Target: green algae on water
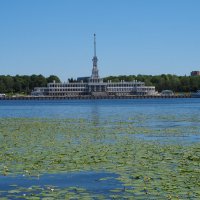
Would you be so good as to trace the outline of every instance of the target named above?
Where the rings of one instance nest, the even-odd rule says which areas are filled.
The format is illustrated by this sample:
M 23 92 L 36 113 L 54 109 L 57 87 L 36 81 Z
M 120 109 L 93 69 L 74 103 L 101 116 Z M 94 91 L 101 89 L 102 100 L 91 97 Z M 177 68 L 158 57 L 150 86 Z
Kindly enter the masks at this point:
M 168 143 L 163 144 L 158 142 L 141 140 L 136 137 L 131 137 L 137 134 L 154 135 L 181 136 L 187 134 L 199 134 L 199 127 L 190 128 L 190 126 L 184 127 L 177 126 L 177 127 L 160 128 L 150 127 L 145 124 L 147 120 L 144 115 L 141 119 L 141 126 L 137 126 L 138 122 L 134 117 L 124 121 L 115 119 L 103 120 L 97 123 L 83 119 L 73 119 L 69 118 L 65 119 L 7 118 L 0 119 L 0 172 L 2 176 L 11 176 L 22 175 L 26 177 L 39 177 L 44 174 L 67 173 L 77 171 L 102 171 L 114 173 L 120 176 L 116 179 L 122 183 L 122 187 L 113 189 L 106 197 L 118 199 L 123 196 L 124 198 L 147 199 L 200 199 L 200 150 L 199 143 L 193 143 L 189 145 L 181 145 L 177 142 L 172 144 Z M 52 187 L 53 191 L 47 188 L 33 187 L 31 191 L 26 188 L 15 186 L 12 190 L 8 191 L 5 197 L 12 198 L 39 199 L 60 199 L 80 199 L 78 198 L 87 199 L 94 198 L 98 199 L 105 198 L 105 194 L 95 194 L 83 188 L 59 188 L 59 186 Z M 112 177 L 108 177 L 97 181 L 102 181 L 106 183 Z M 169 120 L 166 116 L 162 118 L 162 121 Z M 1 191 L 4 195 L 6 191 Z

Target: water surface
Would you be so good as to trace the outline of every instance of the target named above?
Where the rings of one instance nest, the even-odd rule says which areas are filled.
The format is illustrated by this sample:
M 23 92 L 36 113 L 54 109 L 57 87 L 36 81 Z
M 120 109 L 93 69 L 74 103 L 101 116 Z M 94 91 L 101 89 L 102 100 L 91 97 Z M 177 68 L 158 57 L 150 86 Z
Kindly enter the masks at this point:
M 119 99 L 113 100 L 85 100 L 11 101 L 0 101 L 0 196 L 10 199 L 28 199 L 33 198 L 67 199 L 71 198 L 78 199 L 82 198 L 89 199 L 118 199 L 135 197 L 137 199 L 166 199 L 170 197 L 176 198 L 178 194 L 181 199 L 196 199 L 200 198 L 199 190 L 200 180 L 199 172 L 200 154 L 200 99 L 186 99 L 141 99 L 123 100 Z

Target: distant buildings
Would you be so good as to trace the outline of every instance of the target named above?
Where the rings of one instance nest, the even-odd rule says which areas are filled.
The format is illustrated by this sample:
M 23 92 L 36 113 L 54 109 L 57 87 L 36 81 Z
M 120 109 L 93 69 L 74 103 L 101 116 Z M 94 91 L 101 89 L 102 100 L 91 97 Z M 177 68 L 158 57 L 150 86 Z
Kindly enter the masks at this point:
M 93 62 L 92 75 L 89 77 L 81 77 L 77 79 L 77 82 L 75 82 L 69 83 L 71 82 L 63 83 L 55 83 L 55 82 L 47 84 L 47 87 L 38 87 L 34 88 L 34 91 L 32 91 L 31 95 L 36 96 L 43 96 L 41 95 L 50 96 L 72 96 L 87 95 L 100 96 L 115 95 L 119 96 L 132 95 L 154 95 L 156 94 L 154 86 L 145 86 L 145 82 L 140 82 L 136 80 L 131 82 L 126 82 L 122 80 L 121 82 L 110 82 L 112 81 L 105 82 L 99 76 L 97 64 L 98 60 L 96 54 L 96 36 L 94 33 L 94 55 L 92 60 Z
M 200 71 L 192 71 L 191 74 L 191 76 L 200 76 Z

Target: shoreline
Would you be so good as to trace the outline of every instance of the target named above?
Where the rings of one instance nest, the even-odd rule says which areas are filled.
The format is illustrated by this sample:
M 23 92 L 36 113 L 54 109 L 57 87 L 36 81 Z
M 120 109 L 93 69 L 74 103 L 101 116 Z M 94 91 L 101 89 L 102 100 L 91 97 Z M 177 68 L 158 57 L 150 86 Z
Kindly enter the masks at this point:
M 9 97 L 0 97 L 0 100 L 89 100 L 106 99 L 164 99 L 171 98 L 169 99 L 176 98 L 192 98 L 192 96 L 190 95 L 182 95 L 164 96 L 157 96 L 153 95 L 143 96 L 136 95 L 124 96 L 98 96 L 87 95 L 83 96 L 27 96 Z

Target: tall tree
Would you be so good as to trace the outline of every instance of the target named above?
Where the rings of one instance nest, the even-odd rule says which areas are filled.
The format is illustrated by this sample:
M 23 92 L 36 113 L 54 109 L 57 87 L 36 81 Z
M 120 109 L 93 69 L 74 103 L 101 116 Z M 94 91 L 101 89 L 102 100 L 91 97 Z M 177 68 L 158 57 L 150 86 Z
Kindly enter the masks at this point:
M 49 75 L 51 76 L 47 77 L 47 79 L 46 79 L 48 83 L 52 83 L 54 80 L 56 83 L 60 83 L 61 82 L 59 78 L 58 77 L 54 75 Z

